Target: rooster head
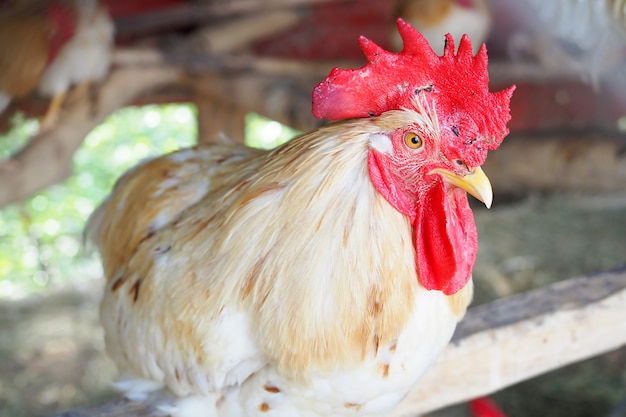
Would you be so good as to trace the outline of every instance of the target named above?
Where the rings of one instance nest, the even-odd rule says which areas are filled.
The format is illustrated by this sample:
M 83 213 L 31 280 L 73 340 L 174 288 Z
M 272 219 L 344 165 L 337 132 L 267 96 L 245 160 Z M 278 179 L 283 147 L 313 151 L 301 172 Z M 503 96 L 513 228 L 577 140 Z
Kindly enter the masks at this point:
M 446 35 L 444 52 L 442 56 L 436 54 L 423 36 L 402 19 L 397 20 L 398 29 L 404 43 L 404 49 L 396 54 L 384 50 L 363 36 L 358 40 L 369 62 L 360 69 L 333 69 L 328 77 L 316 87 L 313 93 L 313 113 L 315 117 L 334 120 L 348 118 L 370 117 L 381 130 L 371 135 L 368 159 L 369 176 L 374 186 L 392 206 L 412 220 L 417 270 L 420 283 L 428 290 L 438 290 L 449 295 L 457 292 L 469 282 L 478 247 L 475 223 L 466 196 L 467 191 L 490 207 L 492 199 L 490 182 L 480 167 L 486 159 L 488 150 L 496 149 L 508 132 L 506 125 L 510 118 L 509 105 L 514 86 L 500 92 L 490 93 L 488 87 L 487 58 L 485 45 L 474 57 L 469 37 L 463 35 L 457 53 L 451 35 Z

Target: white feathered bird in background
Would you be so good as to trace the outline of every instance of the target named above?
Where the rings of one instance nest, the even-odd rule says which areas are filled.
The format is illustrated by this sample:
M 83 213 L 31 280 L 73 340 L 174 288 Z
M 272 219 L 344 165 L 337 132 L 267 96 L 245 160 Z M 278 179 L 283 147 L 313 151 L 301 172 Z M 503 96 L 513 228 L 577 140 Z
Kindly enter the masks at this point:
M 508 47 L 511 57 L 516 60 L 534 59 L 545 68 L 554 72 L 576 73 L 585 81 L 593 83 L 597 87 L 603 78 L 623 64 L 626 57 L 626 2 L 622 0 L 508 0 L 506 7 L 509 14 L 525 29 L 511 36 Z
M 491 15 L 485 0 L 403 0 L 398 3 L 398 8 L 395 14 L 413 25 L 429 42 L 431 46 L 440 55 L 443 51 L 443 40 L 446 34 L 450 33 L 454 38 L 459 38 L 466 33 L 472 41 L 474 54 L 478 52 L 480 45 L 486 41 L 491 27 Z M 397 31 L 391 30 L 392 45 L 398 50 L 403 46 Z
M 42 122 L 42 130 L 50 127 L 54 122 L 67 93 L 73 85 L 77 85 L 83 88 L 94 82 L 100 82 L 107 76 L 110 66 L 114 36 L 114 25 L 105 7 L 96 0 L 74 0 L 74 5 L 77 15 L 77 22 L 75 35 L 63 46 L 56 58 L 46 70 L 38 86 L 38 91 L 43 95 L 52 97 L 52 102 L 48 111 Z

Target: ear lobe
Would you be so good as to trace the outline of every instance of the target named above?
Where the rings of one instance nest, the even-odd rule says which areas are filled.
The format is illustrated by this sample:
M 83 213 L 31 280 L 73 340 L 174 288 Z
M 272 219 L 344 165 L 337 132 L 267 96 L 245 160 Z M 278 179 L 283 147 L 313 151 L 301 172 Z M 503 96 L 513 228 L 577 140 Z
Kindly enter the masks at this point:
M 387 154 L 391 154 L 393 150 L 392 142 L 390 137 L 384 134 L 380 133 L 376 133 L 369 136 L 370 142 L 370 146 L 375 150 L 380 153 Z

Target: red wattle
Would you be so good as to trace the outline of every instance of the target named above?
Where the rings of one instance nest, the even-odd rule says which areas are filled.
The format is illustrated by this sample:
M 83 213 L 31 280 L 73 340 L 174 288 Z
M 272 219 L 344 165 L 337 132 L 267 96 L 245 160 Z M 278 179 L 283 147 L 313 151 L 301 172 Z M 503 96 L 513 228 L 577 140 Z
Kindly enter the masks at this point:
M 396 210 L 410 218 L 413 228 L 416 257 L 416 268 L 419 280 L 423 287 L 429 290 L 437 290 L 449 295 L 454 294 L 465 286 L 470 278 L 477 250 L 477 234 L 473 216 L 465 191 L 453 186 L 449 186 L 439 177 L 434 185 L 424 191 L 418 192 L 415 200 L 408 199 L 406 191 L 398 188 L 397 184 L 402 183 L 384 156 L 371 150 L 368 155 L 368 169 L 371 182 L 375 188 Z
M 457 188 L 448 189 L 442 179 L 435 186 L 420 194 L 414 226 L 414 244 L 416 251 L 416 262 L 419 281 L 426 289 L 442 291 L 446 295 L 454 294 L 465 286 L 470 278 L 477 250 L 477 235 L 473 215 L 469 206 L 465 192 Z

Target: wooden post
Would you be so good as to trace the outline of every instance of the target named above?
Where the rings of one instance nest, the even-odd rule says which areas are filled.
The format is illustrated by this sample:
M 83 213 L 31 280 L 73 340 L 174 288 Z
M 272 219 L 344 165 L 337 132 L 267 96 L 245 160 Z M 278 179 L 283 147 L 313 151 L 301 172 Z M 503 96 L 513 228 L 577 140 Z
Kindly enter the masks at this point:
M 220 102 L 205 94 L 198 93 L 194 99 L 198 112 L 198 143 L 213 143 L 220 142 L 219 135 L 224 135 L 236 142 L 243 143 L 245 138 L 245 116 L 246 112 L 232 104 Z

